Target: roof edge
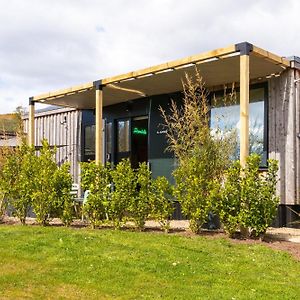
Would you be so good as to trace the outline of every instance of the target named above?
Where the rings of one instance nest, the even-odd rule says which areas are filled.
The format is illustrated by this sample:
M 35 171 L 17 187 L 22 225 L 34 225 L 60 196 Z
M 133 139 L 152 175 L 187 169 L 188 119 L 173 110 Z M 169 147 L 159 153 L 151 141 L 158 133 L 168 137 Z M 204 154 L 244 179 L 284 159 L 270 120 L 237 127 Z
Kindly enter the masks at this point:
M 300 57 L 296 56 L 291 56 L 286 58 L 290 61 L 292 69 L 293 68 L 295 68 L 300 70 Z

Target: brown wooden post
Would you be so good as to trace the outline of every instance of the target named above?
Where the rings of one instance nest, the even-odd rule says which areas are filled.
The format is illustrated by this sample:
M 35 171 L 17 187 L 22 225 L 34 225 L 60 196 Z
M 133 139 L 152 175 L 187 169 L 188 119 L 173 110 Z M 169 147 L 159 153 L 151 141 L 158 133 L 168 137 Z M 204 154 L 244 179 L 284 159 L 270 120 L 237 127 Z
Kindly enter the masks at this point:
M 102 86 L 101 82 L 97 82 L 95 83 L 96 91 L 96 112 L 95 116 L 96 122 L 95 145 L 95 160 L 96 164 L 104 163 L 103 162 L 103 127 L 102 120 L 103 100 L 103 93 Z
M 28 145 L 33 146 L 34 146 L 35 142 L 35 119 L 34 121 L 35 115 L 35 104 L 32 97 L 30 98 L 29 99 L 29 116 L 28 133 Z
M 250 54 L 253 50 L 253 45 L 247 42 L 243 42 L 235 45 L 236 51 L 240 51 L 240 162 L 242 167 L 244 167 L 246 163 L 246 160 L 249 155 L 249 95 L 250 73 L 249 66 Z
M 241 55 L 240 58 L 240 161 L 242 166 L 245 166 L 246 160 L 249 154 L 249 55 Z

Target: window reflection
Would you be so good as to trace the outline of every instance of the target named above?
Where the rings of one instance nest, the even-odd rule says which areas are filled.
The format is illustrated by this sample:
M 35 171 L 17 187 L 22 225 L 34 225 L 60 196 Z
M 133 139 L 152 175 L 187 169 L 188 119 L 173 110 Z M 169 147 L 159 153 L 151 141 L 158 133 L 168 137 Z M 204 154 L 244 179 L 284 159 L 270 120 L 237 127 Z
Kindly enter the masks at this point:
M 262 156 L 262 165 L 266 165 L 267 154 L 265 144 L 266 144 L 265 137 L 265 126 L 264 121 L 265 117 L 264 98 L 264 88 L 250 89 L 249 118 L 249 147 L 250 153 L 256 153 Z M 211 113 L 211 127 L 213 132 L 221 134 L 231 134 L 235 136 L 236 145 L 233 159 L 239 159 L 240 143 L 240 116 L 239 93 L 237 93 L 236 101 L 226 106 L 222 100 L 217 98 L 215 107 L 212 108 Z
M 112 124 L 111 122 L 106 124 L 106 152 L 107 154 L 111 154 L 112 152 Z
M 85 127 L 84 138 L 84 161 L 91 160 L 93 160 L 95 156 L 95 125 L 90 125 L 92 126 L 87 126 Z
M 118 144 L 118 152 L 128 152 L 130 151 L 129 142 L 129 120 L 126 120 L 122 121 L 118 121 Z

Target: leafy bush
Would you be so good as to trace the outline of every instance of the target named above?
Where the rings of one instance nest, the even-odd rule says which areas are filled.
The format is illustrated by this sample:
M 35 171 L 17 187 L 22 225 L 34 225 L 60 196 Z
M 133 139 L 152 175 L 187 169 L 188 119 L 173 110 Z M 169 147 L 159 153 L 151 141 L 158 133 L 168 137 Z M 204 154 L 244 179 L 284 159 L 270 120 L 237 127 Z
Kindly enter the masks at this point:
M 276 196 L 276 186 L 277 180 L 278 162 L 274 160 L 268 160 L 268 170 L 265 175 L 259 174 L 260 155 L 253 154 L 247 160 L 247 164 L 243 172 L 243 176 L 241 182 L 241 196 L 243 205 L 241 213 L 241 224 L 250 230 L 250 234 L 254 236 L 258 236 L 266 232 L 272 221 L 274 220 L 279 202 L 279 197 Z
M 32 195 L 33 202 L 32 203 L 33 209 L 36 215 L 37 222 L 42 225 L 47 225 L 51 216 L 59 216 L 66 225 L 70 224 L 72 220 L 72 209 L 73 201 L 70 192 L 72 184 L 72 179 L 69 173 L 69 164 L 64 165 L 59 168 L 54 160 L 55 150 L 50 148 L 49 143 L 45 140 L 43 140 L 39 156 L 34 156 L 36 169 L 34 181 L 35 183 L 35 188 Z
M 13 213 L 17 216 L 22 224 L 25 224 L 28 211 L 32 203 L 32 196 L 35 189 L 35 156 L 34 149 L 28 146 L 23 142 L 21 146 L 16 148 L 15 151 L 7 153 L 3 163 L 0 181 L 1 190 L 4 197 L 13 207 L 14 211 Z
M 150 192 L 150 202 L 151 208 L 150 213 L 150 217 L 159 222 L 162 228 L 168 233 L 170 226 L 170 218 L 174 210 L 174 207 L 172 193 L 172 189 L 168 181 L 165 177 L 158 177 L 152 181 Z
M 83 211 L 90 221 L 93 228 L 101 224 L 107 217 L 107 213 L 109 208 L 111 197 L 111 170 L 110 165 L 102 166 L 104 165 L 97 165 L 93 162 L 91 163 L 82 163 L 82 167 L 81 178 L 82 187 L 86 190 L 90 190 L 87 202 L 84 204 Z
M 224 185 L 221 191 L 221 196 L 220 194 L 217 196 L 217 201 L 214 202 L 216 206 L 216 210 L 223 225 L 225 230 L 231 237 L 236 231 L 240 225 L 240 215 L 242 206 L 241 199 L 241 167 L 239 161 L 236 161 L 225 173 L 225 179 Z
M 145 221 L 146 221 L 150 213 L 151 206 L 150 205 L 150 197 L 151 177 L 151 173 L 146 163 L 141 163 L 136 171 L 135 178 L 132 179 L 137 182 L 132 186 L 136 186 L 136 190 L 130 198 L 130 202 L 128 208 L 128 212 L 130 216 L 133 220 L 139 230 L 143 230 L 145 225 Z
M 35 166 L 36 170 L 35 179 L 35 183 L 36 187 L 33 192 L 32 196 L 33 200 L 32 204 L 34 212 L 36 215 L 36 219 L 39 224 L 43 225 L 47 225 L 49 221 L 50 214 L 54 209 L 54 203 L 56 199 L 56 193 L 52 178 L 55 172 L 57 167 L 55 162 L 53 158 L 55 151 L 51 149 L 48 143 L 44 140 L 42 143 L 42 147 L 40 151 L 40 155 L 36 159 Z M 37 173 L 37 167 L 40 170 Z
M 36 215 L 38 223 L 45 225 L 47 224 L 51 215 L 59 216 L 66 225 L 70 223 L 72 219 L 72 199 L 70 193 L 72 183 L 72 179 L 69 173 L 69 165 L 65 164 L 59 168 L 54 161 L 55 150 L 51 150 L 48 142 L 44 140 L 39 156 L 36 156 L 34 148 L 26 145 L 25 141 L 12 152 L 7 153 L 4 159 L 2 169 L 0 175 L 0 189 L 3 196 L 13 208 L 13 212 L 20 220 L 22 224 L 25 224 L 27 214 L 30 207 L 32 206 Z
M 134 202 L 134 198 L 136 193 L 137 185 L 136 175 L 131 167 L 129 160 L 123 160 L 112 170 L 111 174 L 113 181 L 113 192 L 109 203 L 108 212 L 109 216 L 113 223 L 115 229 L 119 229 L 125 221 L 126 214 L 128 215 L 128 211 L 130 204 Z
M 84 191 L 86 190 L 90 190 L 90 185 L 96 182 L 96 179 L 98 175 L 98 164 L 97 166 L 95 162 L 83 162 L 80 164 L 81 168 L 81 172 L 80 176 L 81 178 L 80 180 L 81 186 Z
M 55 200 L 53 204 L 53 211 L 51 215 L 59 217 L 66 226 L 70 225 L 72 221 L 74 216 L 73 211 L 74 213 L 74 206 L 73 197 L 70 192 L 72 185 L 72 177 L 70 173 L 70 166 L 67 162 L 60 167 L 56 169 L 53 175 L 52 179 L 52 183 L 54 188 L 55 196 Z
M 264 176 L 259 173 L 260 155 L 253 154 L 248 157 L 245 168 L 242 169 L 238 161 L 226 172 L 226 180 L 221 192 L 221 200 L 218 206 L 219 214 L 221 221 L 224 225 L 225 231 L 232 235 L 238 227 L 242 228 L 246 228 L 250 235 L 254 236 L 258 236 L 264 233 L 270 225 L 276 215 L 276 211 L 279 203 L 279 199 L 276 195 L 276 189 L 278 165 L 277 161 L 273 160 L 268 160 L 268 170 Z
M 181 205 L 182 211 L 190 220 L 190 229 L 197 234 L 200 231 L 201 227 L 206 221 L 208 217 L 208 213 L 212 210 L 212 196 L 211 192 L 214 187 L 214 179 L 213 174 L 210 174 L 207 169 L 208 161 L 207 162 L 208 156 L 203 154 L 201 160 L 197 157 L 189 158 L 191 159 L 184 164 L 182 164 L 173 172 L 176 184 L 175 186 L 174 193 Z
M 174 210 L 171 198 L 172 191 L 167 179 L 163 177 L 159 177 L 153 181 L 151 178 L 151 173 L 146 163 L 140 163 L 138 170 L 133 170 L 128 159 L 122 161 L 112 170 L 110 165 L 103 166 L 92 163 L 81 163 L 81 182 L 83 190 L 90 190 L 88 200 L 84 206 L 84 212 L 88 217 L 93 227 L 99 225 L 106 219 L 111 220 L 115 229 L 119 229 L 128 219 L 132 219 L 139 230 L 143 230 L 147 219 L 151 217 L 159 221 L 163 228 L 168 229 L 170 216 Z

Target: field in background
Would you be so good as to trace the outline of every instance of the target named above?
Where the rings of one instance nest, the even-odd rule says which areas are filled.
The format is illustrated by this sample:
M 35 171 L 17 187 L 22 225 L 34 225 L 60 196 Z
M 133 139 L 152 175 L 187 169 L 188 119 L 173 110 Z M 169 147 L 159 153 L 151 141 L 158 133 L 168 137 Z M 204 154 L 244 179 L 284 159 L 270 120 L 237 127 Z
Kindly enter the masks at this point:
M 11 113 L 13 114 L 0 114 L 0 132 L 14 132 L 17 130 L 18 124 L 18 120 L 15 114 Z

